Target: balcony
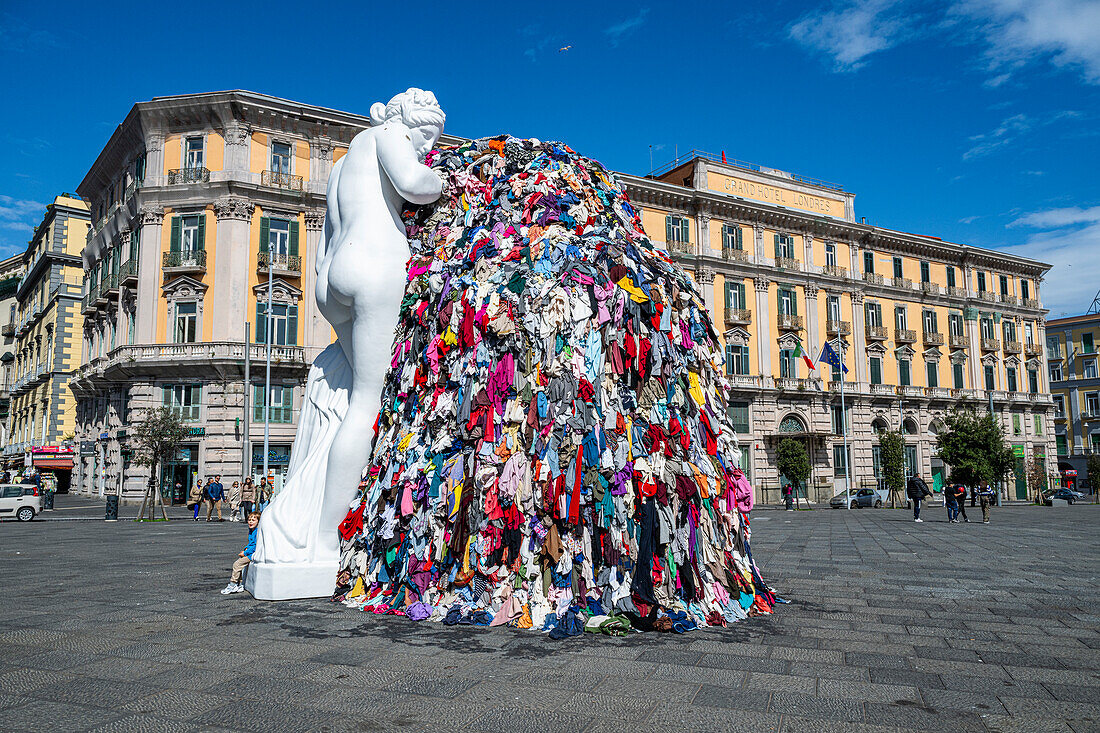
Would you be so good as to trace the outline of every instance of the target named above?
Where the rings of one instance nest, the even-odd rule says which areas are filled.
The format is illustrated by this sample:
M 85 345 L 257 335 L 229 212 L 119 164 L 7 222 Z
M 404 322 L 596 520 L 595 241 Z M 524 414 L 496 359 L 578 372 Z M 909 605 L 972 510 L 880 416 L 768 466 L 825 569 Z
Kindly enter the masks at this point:
M 193 251 L 172 251 L 163 253 L 162 260 L 163 269 L 165 274 L 206 273 L 206 250 L 195 250 Z
M 118 275 L 113 273 L 104 278 L 101 282 L 100 293 L 100 298 L 105 298 L 113 293 L 117 293 L 119 284 Z
M 954 286 L 946 286 L 947 294 L 951 297 L 957 297 L 961 298 L 966 297 L 966 289 Z
M 998 300 L 996 296 L 993 292 L 987 291 L 981 291 L 977 293 L 978 300 L 979 299 L 986 302 L 994 303 Z
M 951 389 L 951 396 L 958 400 L 975 400 L 978 396 L 978 391 L 971 389 Z
M 301 275 L 301 257 L 296 255 L 290 255 L 278 253 L 262 252 L 258 252 L 257 267 L 258 271 L 267 272 L 269 265 L 274 275 L 287 275 L 296 277 Z
M 925 387 L 924 392 L 925 396 L 934 399 L 948 399 L 951 395 L 950 390 L 946 388 L 934 387 Z
M 1042 347 L 1037 344 L 1026 344 L 1024 347 L 1024 351 L 1025 355 L 1030 356 L 1040 356 L 1042 353 Z
M 1020 342 L 1013 340 L 1005 340 L 1004 343 L 1003 349 L 1005 353 L 1020 353 L 1022 346 Z
M 1023 306 L 1026 308 L 1037 309 L 1041 308 L 1041 304 L 1038 298 L 1023 298 Z
M 891 385 L 881 384 L 870 384 L 870 393 L 875 396 L 894 397 L 896 394 L 895 388 Z
M 924 293 L 929 294 L 938 295 L 940 292 L 940 287 L 938 284 L 930 282 L 921 282 L 921 289 Z
M 281 188 L 299 192 L 303 191 L 303 177 L 275 171 L 266 170 L 261 172 L 261 185 L 271 187 Z
M 999 339 L 993 338 L 982 337 L 980 344 L 982 351 L 998 351 L 1000 347 Z
M 667 250 L 670 252 L 691 255 L 695 254 L 695 249 L 693 244 L 689 242 L 675 241 L 667 242 Z
M 804 322 L 801 316 L 790 314 L 779 313 L 777 316 L 777 325 L 780 330 L 791 330 L 798 331 L 802 330 L 804 326 Z
M 15 336 L 16 331 L 16 327 L 14 323 L 8 323 L 3 326 L 0 330 L 0 335 L 7 338 L 11 338 Z
M 759 389 L 763 387 L 763 383 L 762 378 L 758 375 L 728 375 L 727 378 L 732 388 L 744 388 Z
M 895 336 L 894 338 L 896 343 L 912 343 L 916 342 L 916 334 L 915 330 L 909 329 L 895 329 Z
M 785 391 L 804 391 L 810 387 L 811 383 L 809 379 L 779 377 L 775 381 L 775 385 L 778 390 Z
M 870 340 L 885 341 L 888 337 L 888 329 L 884 326 L 876 326 L 872 325 L 867 327 L 867 339 Z
M 896 392 L 900 396 L 914 398 L 924 396 L 924 388 L 918 386 L 908 385 L 897 386 Z
M 207 183 L 210 179 L 210 171 L 204 167 L 196 167 L 192 168 L 172 169 L 168 170 L 168 185 L 200 183 Z
M 836 265 L 827 265 L 829 264 L 823 266 L 822 270 L 822 274 L 830 277 L 841 278 L 848 278 L 848 270 L 844 267 Z
M 999 298 L 1000 302 L 1007 305 L 1011 305 L 1015 306 L 1019 305 L 1019 299 L 1015 296 L 1005 294 L 1001 294 Z
M 949 337 L 949 345 L 953 348 L 969 348 L 969 337 L 965 334 L 958 334 L 952 333 Z
M 86 313 L 93 311 L 97 305 L 98 297 L 98 288 L 94 287 L 83 297 L 82 301 L 81 312 Z
M 863 272 L 863 280 L 866 282 L 877 285 L 884 285 L 884 276 L 871 272 Z
M 842 335 L 840 336 L 850 335 L 851 331 L 851 325 L 849 321 L 831 320 L 826 320 L 826 331 L 828 335 L 833 336 Z
M 722 252 L 722 258 L 728 261 L 745 262 L 749 260 L 748 256 L 745 250 L 731 247 L 723 247 Z
M 777 268 L 785 270 L 797 271 L 801 270 L 801 264 L 797 259 L 786 257 L 777 257 L 775 260 L 775 264 Z
M 751 323 L 751 313 L 750 309 L 731 308 L 725 309 L 725 323 L 727 327 L 743 325 L 747 325 Z
M 892 281 L 894 287 L 910 290 L 913 288 L 913 282 L 910 278 L 900 277 L 895 277 Z
M 131 259 L 121 265 L 118 277 L 119 285 L 126 285 L 131 281 L 136 282 L 138 278 L 138 263 L 137 259 Z
M 922 341 L 925 346 L 942 346 L 944 343 L 944 335 L 938 332 L 924 331 Z

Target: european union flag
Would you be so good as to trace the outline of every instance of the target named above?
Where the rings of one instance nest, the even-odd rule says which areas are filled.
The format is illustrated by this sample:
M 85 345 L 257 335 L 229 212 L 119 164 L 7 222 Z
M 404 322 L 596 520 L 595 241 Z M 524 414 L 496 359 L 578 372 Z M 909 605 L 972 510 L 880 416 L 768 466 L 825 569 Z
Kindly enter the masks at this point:
M 825 341 L 822 350 L 821 355 L 818 361 L 827 363 L 835 369 L 842 369 L 844 373 L 848 372 L 847 367 L 842 364 L 838 355 L 831 345 L 831 342 Z

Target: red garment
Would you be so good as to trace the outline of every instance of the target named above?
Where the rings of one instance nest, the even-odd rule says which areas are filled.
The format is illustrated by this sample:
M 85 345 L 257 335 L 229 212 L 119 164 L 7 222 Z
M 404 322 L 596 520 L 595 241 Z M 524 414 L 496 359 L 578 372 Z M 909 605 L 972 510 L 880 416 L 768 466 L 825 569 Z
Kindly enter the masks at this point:
M 352 509 L 341 523 L 339 527 L 340 536 L 345 540 L 350 540 L 358 533 L 362 532 L 364 524 L 364 518 L 365 502 L 361 502 L 356 508 Z
M 578 446 L 575 462 L 575 479 L 572 496 L 570 500 L 569 517 L 569 523 L 574 525 L 579 523 L 579 506 L 581 489 L 583 484 L 583 446 Z

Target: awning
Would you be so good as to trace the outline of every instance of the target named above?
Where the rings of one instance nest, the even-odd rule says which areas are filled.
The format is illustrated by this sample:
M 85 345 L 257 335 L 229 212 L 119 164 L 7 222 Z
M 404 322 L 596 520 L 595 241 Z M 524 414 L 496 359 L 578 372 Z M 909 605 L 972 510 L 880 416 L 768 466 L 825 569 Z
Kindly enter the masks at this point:
M 33 465 L 38 468 L 49 469 L 72 470 L 74 461 L 70 458 L 36 458 L 33 459 Z

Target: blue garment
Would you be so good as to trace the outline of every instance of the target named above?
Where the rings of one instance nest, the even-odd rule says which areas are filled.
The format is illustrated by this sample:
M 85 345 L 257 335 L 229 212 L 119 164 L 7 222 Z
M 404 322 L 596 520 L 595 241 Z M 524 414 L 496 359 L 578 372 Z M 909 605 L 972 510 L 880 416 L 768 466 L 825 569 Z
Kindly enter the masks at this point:
M 220 482 L 215 482 L 206 484 L 206 493 L 209 498 L 215 501 L 221 501 L 224 496 L 224 488 Z
M 257 529 L 250 529 L 248 537 L 248 541 L 243 551 L 245 556 L 250 558 L 256 549 L 257 535 Z

